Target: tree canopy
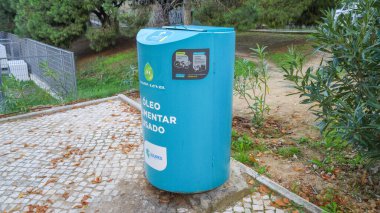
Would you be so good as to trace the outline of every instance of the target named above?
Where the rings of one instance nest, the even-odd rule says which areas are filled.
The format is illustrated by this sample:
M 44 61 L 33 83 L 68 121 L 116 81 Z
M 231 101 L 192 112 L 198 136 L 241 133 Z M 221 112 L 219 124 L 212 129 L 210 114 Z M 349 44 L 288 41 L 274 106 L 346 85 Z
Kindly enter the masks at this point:
M 18 2 L 18 0 L 1 0 L 0 3 L 0 31 L 4 31 L 9 32 L 13 31 L 14 27 L 14 21 L 13 21 L 16 15 L 16 6 Z
M 119 22 L 128 21 L 123 25 L 128 25 L 129 29 L 146 24 L 150 17 L 149 10 L 145 10 L 149 5 L 157 4 L 163 14 L 163 24 L 167 24 L 169 11 L 183 4 L 183 0 L 66 0 L 0 0 L 0 31 L 13 31 L 20 35 L 29 37 L 58 46 L 67 46 L 75 39 L 85 34 L 90 41 L 93 49 L 100 50 L 113 44 L 115 40 L 125 29 L 121 32 L 119 28 Z M 329 0 L 323 1 L 313 0 L 199 0 L 192 0 L 194 18 L 204 25 L 234 26 L 239 30 L 245 30 L 264 25 L 272 27 L 282 27 L 286 25 L 313 25 L 321 18 L 321 11 L 335 6 L 336 2 L 341 0 Z M 127 2 L 132 9 L 145 8 L 141 13 L 120 14 L 119 8 Z M 94 13 L 102 24 L 100 28 L 88 27 L 90 13 Z
M 23 36 L 29 36 L 35 39 L 56 45 L 61 46 L 67 45 L 84 32 L 86 24 L 88 20 L 88 11 L 85 9 L 80 1 L 72 0 L 63 0 L 59 1 L 51 0 L 20 0 L 17 6 L 17 14 L 15 18 L 16 29 L 16 33 Z

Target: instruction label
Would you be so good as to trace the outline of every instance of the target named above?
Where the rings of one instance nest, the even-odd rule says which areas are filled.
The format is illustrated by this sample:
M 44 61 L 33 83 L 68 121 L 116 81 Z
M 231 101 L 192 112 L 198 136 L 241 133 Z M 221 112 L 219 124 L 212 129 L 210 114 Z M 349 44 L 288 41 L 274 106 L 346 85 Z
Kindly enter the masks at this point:
M 175 51 L 172 57 L 172 79 L 179 80 L 193 80 L 202 79 L 206 77 L 209 71 L 209 49 L 182 49 Z

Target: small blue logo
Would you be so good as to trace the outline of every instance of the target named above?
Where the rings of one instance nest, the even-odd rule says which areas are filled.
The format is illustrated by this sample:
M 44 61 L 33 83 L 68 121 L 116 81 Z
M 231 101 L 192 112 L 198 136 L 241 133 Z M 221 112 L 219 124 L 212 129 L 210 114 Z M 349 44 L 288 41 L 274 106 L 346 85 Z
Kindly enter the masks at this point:
M 146 151 L 146 155 L 149 159 L 150 157 L 154 159 L 161 160 L 163 159 L 162 156 L 157 155 L 153 153 L 151 153 L 149 149 L 146 149 L 145 153 Z

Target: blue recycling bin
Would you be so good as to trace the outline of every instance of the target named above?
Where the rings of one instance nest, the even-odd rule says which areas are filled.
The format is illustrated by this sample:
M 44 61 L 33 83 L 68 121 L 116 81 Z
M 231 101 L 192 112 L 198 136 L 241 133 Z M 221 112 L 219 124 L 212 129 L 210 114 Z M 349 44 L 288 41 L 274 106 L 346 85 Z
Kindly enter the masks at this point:
M 232 124 L 232 103 L 235 44 L 235 32 L 233 28 L 201 26 L 166 26 L 168 27 L 141 29 L 137 36 L 138 61 L 144 145 L 145 175 L 149 182 L 154 186 L 162 190 L 179 193 L 194 193 L 211 190 L 225 183 L 229 177 L 231 132 Z

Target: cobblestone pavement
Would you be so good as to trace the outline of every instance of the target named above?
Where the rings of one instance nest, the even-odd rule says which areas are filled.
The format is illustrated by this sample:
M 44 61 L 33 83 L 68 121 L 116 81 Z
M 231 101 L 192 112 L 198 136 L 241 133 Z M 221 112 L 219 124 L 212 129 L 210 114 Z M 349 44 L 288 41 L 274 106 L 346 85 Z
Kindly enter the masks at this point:
M 122 212 L 199 212 L 221 210 L 227 212 L 284 212 L 273 207 L 273 201 L 278 201 L 277 197 L 255 192 L 237 201 L 243 190 L 252 190 L 259 191 L 260 186 L 253 187 L 238 167 L 232 162 L 230 180 L 223 186 L 209 192 L 191 195 L 183 195 L 160 191 L 149 184 L 144 178 L 140 113 L 121 101 L 115 100 L 94 105 L 30 119 L 0 124 L 0 212 Z
M 263 195 L 264 194 L 257 192 L 255 192 L 251 194 L 246 196 L 242 199 L 234 204 L 234 205 L 227 208 L 222 212 L 225 213 L 231 213 L 235 212 L 242 213 L 260 212 L 264 213 L 282 213 L 289 212 L 289 210 L 281 209 L 286 207 L 289 209 L 288 207 L 290 206 L 290 201 L 285 198 L 273 195 L 272 196 L 267 194 Z M 274 207 L 277 206 L 278 208 Z
M 140 120 L 140 115 L 135 112 L 127 105 L 119 101 L 108 101 L 100 104 L 72 110 L 51 115 L 14 122 L 0 124 L 0 212 L 52 209 L 56 212 L 81 212 L 95 198 L 101 196 L 105 199 L 111 200 L 113 196 L 117 194 L 115 187 L 119 180 L 132 180 L 142 178 L 142 170 L 142 154 Z

